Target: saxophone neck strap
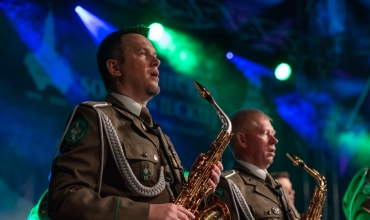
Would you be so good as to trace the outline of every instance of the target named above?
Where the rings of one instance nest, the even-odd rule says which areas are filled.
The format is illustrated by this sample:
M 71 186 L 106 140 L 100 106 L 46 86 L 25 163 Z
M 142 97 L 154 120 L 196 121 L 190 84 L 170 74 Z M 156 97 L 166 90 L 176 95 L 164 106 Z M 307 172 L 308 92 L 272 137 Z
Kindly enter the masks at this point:
M 175 151 L 174 150 L 174 149 L 170 150 L 170 147 L 166 138 L 159 124 L 155 123 L 153 127 L 154 128 L 149 128 L 150 131 L 157 136 L 160 142 L 160 146 L 165 157 L 167 161 L 167 163 L 170 168 L 171 172 L 172 172 L 175 179 L 172 182 L 174 185 L 180 183 L 184 186 L 186 182 L 185 178 L 183 174 L 183 169 L 180 163 L 180 161 L 177 161 L 175 155 L 173 155 Z M 180 172 L 176 172 L 177 169 Z
M 285 219 L 292 220 L 294 219 L 292 211 L 290 207 L 289 202 L 288 202 L 283 189 L 281 185 L 282 184 L 277 184 L 274 190 L 275 190 L 278 197 L 279 198 L 281 203 L 284 210 L 283 214 Z

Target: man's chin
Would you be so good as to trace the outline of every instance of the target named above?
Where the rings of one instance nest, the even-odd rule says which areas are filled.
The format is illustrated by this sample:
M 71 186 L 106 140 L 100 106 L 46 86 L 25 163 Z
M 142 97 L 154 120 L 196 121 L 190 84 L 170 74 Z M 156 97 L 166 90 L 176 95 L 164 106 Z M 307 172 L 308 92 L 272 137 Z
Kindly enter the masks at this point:
M 151 85 L 147 87 L 146 90 L 147 95 L 152 96 L 152 97 L 159 94 L 160 92 L 160 87 L 158 85 L 154 86 L 155 85 Z

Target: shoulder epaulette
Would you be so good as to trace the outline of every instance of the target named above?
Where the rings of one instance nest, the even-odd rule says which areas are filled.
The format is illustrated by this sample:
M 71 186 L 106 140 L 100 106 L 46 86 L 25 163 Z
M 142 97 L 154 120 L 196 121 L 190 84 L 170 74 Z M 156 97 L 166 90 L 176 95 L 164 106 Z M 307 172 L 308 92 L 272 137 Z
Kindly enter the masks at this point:
M 221 177 L 226 179 L 234 175 L 235 173 L 236 175 L 236 171 L 234 170 L 227 170 L 229 171 L 225 171 L 221 173 Z
M 83 102 L 82 105 L 86 105 L 90 106 L 94 108 L 104 107 L 108 107 L 112 105 L 111 103 L 105 102 L 99 102 L 89 101 L 85 101 L 87 102 Z

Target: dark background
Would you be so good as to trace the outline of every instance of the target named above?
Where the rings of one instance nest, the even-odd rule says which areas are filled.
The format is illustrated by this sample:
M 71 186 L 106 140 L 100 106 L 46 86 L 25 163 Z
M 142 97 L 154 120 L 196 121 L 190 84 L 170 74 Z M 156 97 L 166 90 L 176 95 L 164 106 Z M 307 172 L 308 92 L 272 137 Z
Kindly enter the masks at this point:
M 153 1 L 75 0 L 53 1 L 29 0 L 25 1 L 3 0 L 0 4 L 0 69 L 1 73 L 0 88 L 0 151 L 0 219 L 26 219 L 30 210 L 47 187 L 52 158 L 62 135 L 67 118 L 73 107 L 83 101 L 91 100 L 102 101 L 105 94 L 95 62 L 96 43 L 74 9 L 78 4 L 92 14 L 117 28 L 138 24 L 162 23 L 165 27 L 189 37 L 188 42 L 197 42 L 196 53 L 199 61 L 190 74 L 184 74 L 172 64 L 165 54 L 158 53 L 161 60 L 160 73 L 161 94 L 151 100 L 148 106 L 154 119 L 159 122 L 174 143 L 185 167 L 189 169 L 195 157 L 201 152 L 206 151 L 221 129 L 221 123 L 211 105 L 200 98 L 193 84 L 194 79 L 209 88 L 219 106 L 229 115 L 239 109 L 248 107 L 259 108 L 271 116 L 278 140 L 276 158 L 268 171 L 289 171 L 296 194 L 296 207 L 300 213 L 306 212 L 317 182 L 301 168 L 295 167 L 285 154 L 289 152 L 302 158 L 308 166 L 326 177 L 328 191 L 322 219 L 345 219 L 341 206 L 342 198 L 351 178 L 362 168 L 369 165 L 369 119 L 370 105 L 368 93 L 370 47 L 369 16 L 370 4 L 365 0 L 252 0 Z M 279 81 L 272 76 L 273 69 L 281 61 L 290 63 L 294 74 L 286 81 Z M 229 147 L 224 154 L 224 167 L 229 170 L 232 166 L 232 155 Z M 225 53 L 232 51 L 239 59 L 226 60 Z

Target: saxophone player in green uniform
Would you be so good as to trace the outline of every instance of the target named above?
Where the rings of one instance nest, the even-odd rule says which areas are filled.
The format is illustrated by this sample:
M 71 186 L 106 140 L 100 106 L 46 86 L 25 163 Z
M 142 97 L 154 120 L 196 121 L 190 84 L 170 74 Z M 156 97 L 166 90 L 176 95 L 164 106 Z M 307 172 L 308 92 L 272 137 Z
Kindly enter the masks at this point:
M 147 38 L 149 28 L 145 26 L 136 26 L 114 32 L 105 37 L 98 48 L 97 57 L 98 66 L 105 86 L 108 93 L 104 102 L 86 102 L 79 105 L 71 115 L 60 145 L 60 155 L 54 160 L 49 187 L 48 200 L 48 214 L 51 219 L 76 220 L 112 219 L 157 220 L 185 220 L 195 218 L 194 214 L 182 206 L 172 203 L 185 184 L 183 168 L 169 137 L 164 134 L 158 125 L 153 122 L 146 106 L 149 100 L 160 92 L 158 82 L 160 61 L 152 44 Z M 219 161 L 212 165 L 208 181 L 210 192 L 214 192 L 223 168 Z M 194 163 L 200 160 L 201 154 Z
M 246 109 L 235 112 L 231 117 L 232 129 L 234 135 L 229 143 L 233 151 L 235 159 L 233 170 L 224 171 L 221 176 L 220 182 L 217 187 L 215 194 L 221 198 L 227 205 L 231 214 L 231 220 L 272 219 L 297 220 L 301 218 L 288 196 L 284 191 L 280 183 L 273 179 L 271 175 L 267 172 L 267 168 L 272 164 L 276 149 L 275 145 L 279 142 L 275 136 L 275 131 L 271 123 L 271 118 L 262 111 L 255 109 Z

